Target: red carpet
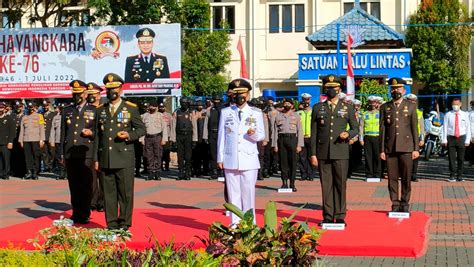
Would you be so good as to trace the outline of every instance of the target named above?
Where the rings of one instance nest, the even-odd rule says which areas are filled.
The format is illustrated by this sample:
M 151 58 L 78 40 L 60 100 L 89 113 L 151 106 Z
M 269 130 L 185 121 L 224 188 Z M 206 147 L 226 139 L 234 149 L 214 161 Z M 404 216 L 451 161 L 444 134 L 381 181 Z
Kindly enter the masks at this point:
M 422 212 L 412 212 L 411 218 L 407 220 L 389 219 L 385 212 L 371 211 L 349 211 L 346 220 L 348 225 L 345 231 L 326 231 L 322 236 L 320 250 L 320 255 L 366 256 L 420 257 L 425 254 L 429 238 L 428 229 L 430 218 Z M 135 209 L 134 214 L 134 223 L 131 229 L 133 236 L 132 241 L 128 243 L 128 247 L 140 249 L 148 246 L 151 235 L 150 228 L 159 241 L 169 241 L 173 239 L 178 243 L 194 242 L 195 247 L 203 247 L 202 243 L 194 236 L 207 237 L 208 226 L 214 221 L 229 222 L 230 218 L 226 217 L 221 210 L 181 209 Z M 53 220 L 59 218 L 59 214 L 36 218 L 28 222 L 0 229 L 0 247 L 5 247 L 11 244 L 16 246 L 20 245 L 28 250 L 33 248 L 26 240 L 34 237 L 40 229 L 51 226 Z M 311 226 L 315 226 L 322 220 L 321 211 L 303 210 L 298 213 L 295 219 L 299 221 L 307 221 Z M 105 227 L 104 213 L 93 213 L 91 223 L 85 227 Z M 263 210 L 257 210 L 257 220 L 259 224 L 263 224 Z M 292 211 L 280 211 L 279 216 L 289 217 Z M 70 212 L 66 212 L 66 217 L 70 216 Z

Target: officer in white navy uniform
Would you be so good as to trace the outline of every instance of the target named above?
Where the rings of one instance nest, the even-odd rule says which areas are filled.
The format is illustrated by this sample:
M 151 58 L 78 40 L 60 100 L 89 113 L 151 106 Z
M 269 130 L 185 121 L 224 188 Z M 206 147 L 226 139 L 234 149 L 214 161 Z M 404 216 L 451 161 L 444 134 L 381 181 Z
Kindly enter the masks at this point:
M 249 82 L 243 79 L 236 79 L 229 83 L 228 89 L 235 93 L 235 105 L 222 109 L 219 122 L 218 139 L 218 153 L 217 157 L 218 167 L 224 170 L 230 203 L 234 204 L 245 212 L 251 209 L 254 211 L 254 222 L 256 222 L 255 217 L 255 186 L 260 166 L 258 156 L 257 142 L 264 140 L 265 134 L 262 111 L 254 107 L 250 107 L 247 103 L 249 96 L 249 92 L 252 88 Z M 231 214 L 232 224 L 237 224 L 240 220 L 235 214 Z

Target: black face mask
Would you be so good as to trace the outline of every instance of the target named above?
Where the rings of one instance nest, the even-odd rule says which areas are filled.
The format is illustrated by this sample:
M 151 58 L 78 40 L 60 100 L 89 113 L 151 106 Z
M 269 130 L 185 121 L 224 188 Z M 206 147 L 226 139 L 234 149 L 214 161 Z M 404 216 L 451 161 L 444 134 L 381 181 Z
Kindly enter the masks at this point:
M 220 101 L 217 101 L 213 102 L 213 104 L 215 107 L 219 107 L 221 104 L 221 102 Z
M 391 93 L 392 100 L 393 98 L 395 101 L 400 99 L 402 96 L 402 94 L 400 92 L 394 91 L 392 92 Z
M 303 106 L 304 108 L 309 107 L 309 103 L 305 103 L 307 102 L 303 103 Z
M 165 108 L 159 108 L 159 112 L 162 113 L 166 112 L 165 111 Z
M 237 94 L 235 98 L 235 102 L 238 106 L 242 106 L 246 101 L 246 97 L 241 94 Z
M 155 113 L 157 109 L 155 108 L 149 108 L 149 112 L 151 113 Z
M 81 104 L 83 100 L 82 96 L 79 94 L 74 94 L 73 97 L 74 104 L 77 105 Z
M 183 110 L 187 110 L 189 106 L 187 102 L 181 102 L 180 104 L 180 108 Z
M 91 104 L 95 103 L 96 101 L 96 97 L 93 95 L 89 95 L 87 98 L 87 102 Z
M 371 111 L 375 109 L 374 105 L 370 105 L 370 103 L 367 108 L 368 108 L 369 111 Z
M 335 98 L 336 97 L 338 93 L 336 89 L 334 88 L 328 88 L 326 92 L 327 97 L 331 99 Z
M 283 106 L 284 110 L 283 108 L 283 112 L 285 112 L 285 113 L 291 110 L 291 106 Z
M 113 101 L 119 98 L 119 95 L 117 91 L 115 90 L 111 90 L 113 89 L 109 90 L 108 90 L 106 94 L 107 98 L 112 101 Z

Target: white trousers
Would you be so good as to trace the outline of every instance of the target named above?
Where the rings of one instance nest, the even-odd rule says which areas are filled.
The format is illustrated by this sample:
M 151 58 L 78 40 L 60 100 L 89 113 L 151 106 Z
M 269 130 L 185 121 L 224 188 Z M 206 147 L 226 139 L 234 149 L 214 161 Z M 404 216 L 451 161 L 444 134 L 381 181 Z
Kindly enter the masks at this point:
M 225 169 L 225 178 L 227 189 L 229 201 L 236 206 L 245 212 L 253 208 L 254 218 L 254 223 L 256 223 L 255 212 L 255 189 L 258 172 L 258 169 L 241 171 L 237 170 L 229 170 Z M 236 224 L 240 222 L 240 218 L 232 213 L 231 218 L 232 224 Z

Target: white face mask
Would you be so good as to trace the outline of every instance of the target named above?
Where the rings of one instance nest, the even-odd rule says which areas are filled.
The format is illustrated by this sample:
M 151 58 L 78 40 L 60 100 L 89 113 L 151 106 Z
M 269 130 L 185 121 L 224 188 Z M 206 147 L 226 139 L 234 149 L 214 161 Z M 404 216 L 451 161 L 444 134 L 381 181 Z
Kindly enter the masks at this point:
M 452 105 L 453 112 L 454 111 L 456 112 L 460 110 L 460 105 Z

